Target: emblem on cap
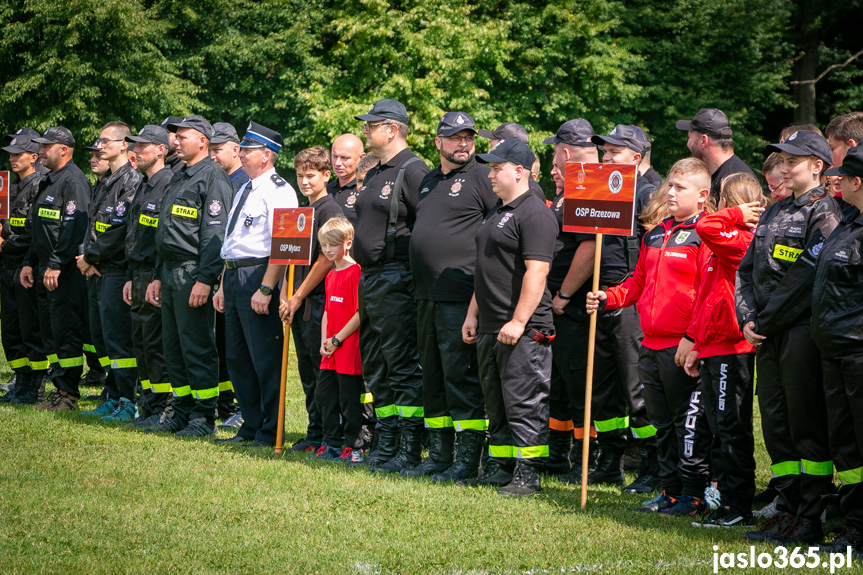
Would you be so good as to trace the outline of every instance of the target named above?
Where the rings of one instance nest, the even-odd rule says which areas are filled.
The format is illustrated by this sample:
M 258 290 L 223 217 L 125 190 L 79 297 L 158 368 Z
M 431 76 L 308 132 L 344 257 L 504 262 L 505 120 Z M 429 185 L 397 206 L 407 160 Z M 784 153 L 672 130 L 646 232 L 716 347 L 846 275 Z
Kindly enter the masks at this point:
M 306 223 L 306 219 L 305 214 L 301 213 L 300 214 L 297 220 L 297 229 L 300 233 L 304 230 Z
M 610 175 L 608 182 L 609 189 L 611 193 L 616 194 L 621 190 L 623 183 L 623 179 L 621 173 L 616 170 Z
M 73 215 L 76 210 L 76 203 L 73 199 L 72 201 L 67 202 L 65 209 L 67 215 Z
M 465 123 L 465 121 L 462 115 L 460 113 L 456 120 L 456 123 L 460 125 L 461 125 Z
M 787 138 L 787 141 L 795 140 L 798 134 L 798 133 L 796 130 L 792 135 Z
M 219 215 L 222 210 L 222 206 L 219 200 L 213 200 L 209 205 L 208 212 L 211 217 L 215 217 Z

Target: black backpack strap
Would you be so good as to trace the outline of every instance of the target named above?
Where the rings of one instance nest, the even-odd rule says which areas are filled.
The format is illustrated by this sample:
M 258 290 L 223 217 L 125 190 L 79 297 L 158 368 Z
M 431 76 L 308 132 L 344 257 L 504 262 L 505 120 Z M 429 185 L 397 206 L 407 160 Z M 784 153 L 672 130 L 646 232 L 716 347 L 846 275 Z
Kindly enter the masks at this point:
M 395 253 L 396 227 L 399 209 L 399 200 L 405 172 L 408 165 L 417 161 L 421 161 L 419 157 L 414 156 L 403 163 L 399 170 L 392 194 L 389 217 L 386 235 L 386 261 L 393 261 Z

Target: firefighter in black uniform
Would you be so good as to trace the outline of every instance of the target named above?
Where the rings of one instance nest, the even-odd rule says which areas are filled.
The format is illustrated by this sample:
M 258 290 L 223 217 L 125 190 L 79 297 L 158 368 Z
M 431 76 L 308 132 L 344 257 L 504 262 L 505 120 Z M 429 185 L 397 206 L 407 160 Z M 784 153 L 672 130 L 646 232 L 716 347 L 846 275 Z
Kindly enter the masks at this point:
M 656 450 L 655 429 L 648 416 L 637 369 L 640 344 L 642 336 L 638 315 L 634 307 L 623 309 L 605 310 L 598 315 L 593 404 L 592 416 L 597 430 L 600 457 L 595 470 L 588 478 L 589 483 L 623 484 L 624 478 L 621 469 L 621 459 L 629 438 L 635 442 L 642 457 L 636 480 L 623 489 L 628 493 L 644 493 L 652 491 L 659 485 L 659 471 Z M 608 287 L 621 283 L 635 269 L 644 228 L 638 218 L 656 188 L 636 170 L 635 215 L 637 224 L 635 236 L 604 236 L 600 273 L 600 285 Z M 646 133 L 639 127 L 632 125 L 617 125 L 607 136 L 593 136 L 592 142 L 603 147 L 603 163 L 640 165 L 648 141 Z
M 161 122 L 160 126 L 169 132 L 169 146 L 166 152 L 165 165 L 175 173 L 183 169 L 185 163 L 180 158 L 177 153 L 177 141 L 176 132 L 168 128 L 169 124 L 175 124 L 182 121 L 182 118 L 175 116 L 168 116 Z
M 841 531 L 830 543 L 821 546 L 821 550 L 842 553 L 849 546 L 858 554 L 863 552 L 863 410 L 863 298 L 859 287 L 863 278 L 863 216 L 859 210 L 863 205 L 863 145 L 850 148 L 839 167 L 828 170 L 825 175 L 840 177 L 840 188 L 843 199 L 854 207 L 839 224 L 821 250 L 817 258 L 812 307 L 812 336 L 821 351 L 830 448 L 838 476 L 844 487 L 840 492 L 840 503 L 845 522 Z
M 529 191 L 530 170 L 536 157 L 524 143 L 514 140 L 503 140 L 487 154 L 477 155 L 478 160 L 490 164 L 489 178 L 494 192 L 501 198 L 481 224 L 476 237 L 475 291 L 462 330 L 465 343 L 476 343 L 480 375 L 489 421 L 489 460 L 482 475 L 473 484 L 501 486 L 498 493 L 513 496 L 531 496 L 541 490 L 538 471 L 548 454 L 549 398 L 553 328 L 551 297 L 546 284 L 546 277 L 552 260 L 557 231 L 556 219 L 542 201 Z
M 554 255 L 547 280 L 549 290 L 553 297 L 552 304 L 556 337 L 552 344 L 553 358 L 551 377 L 549 435 L 549 456 L 544 471 L 554 474 L 562 474 L 568 479 L 577 474 L 580 481 L 580 467 L 571 477 L 570 452 L 575 437 L 576 453 L 581 454 L 580 442 L 584 432 L 583 424 L 589 318 L 579 302 L 585 298 L 590 286 L 588 280 L 592 275 L 595 247 L 594 235 L 563 232 L 564 184 L 566 162 L 598 163 L 597 149 L 590 140 L 594 133 L 591 123 L 580 118 L 566 121 L 552 137 L 547 138 L 544 143 L 554 145 L 553 167 L 551 173 L 558 191 L 550 208 L 559 226 Z
M 9 365 L 15 371 L 16 384 L 0 401 L 31 404 L 36 402 L 39 388 L 44 385 L 49 365 L 40 333 L 38 317 L 38 306 L 34 290 L 25 288 L 21 285 L 19 277 L 24 258 L 30 246 L 30 230 L 27 223 L 30 218 L 30 208 L 38 193 L 39 184 L 46 172 L 39 162 L 39 144 L 32 140 L 40 135 L 32 129 L 24 128 L 11 135 L 11 143 L 2 150 L 10 154 L 10 161 L 15 177 L 9 188 L 9 219 L 3 221 L 1 250 L 2 266 L 0 273 L 0 312 L 3 346 Z
M 841 209 L 819 180 L 832 158 L 828 142 L 815 132 L 799 130 L 782 143 L 769 145 L 767 150 L 781 152 L 783 178 L 792 195 L 768 207 L 761 218 L 751 243 L 738 269 L 735 291 L 738 320 L 747 341 L 756 346 L 757 389 L 765 444 L 769 455 L 779 497 L 776 514 L 759 530 L 746 533 L 743 538 L 752 541 L 800 542 L 815 543 L 822 539 L 821 498 L 832 489 L 833 467 L 828 444 L 828 431 L 820 353 L 810 334 L 813 270 L 806 260 L 816 255 L 841 218 Z
M 462 339 L 461 330 L 473 291 L 474 269 L 476 258 L 474 239 L 480 223 L 497 201 L 488 178 L 488 167 L 475 161 L 475 121 L 465 112 L 447 112 L 439 122 L 435 143 L 440 153 L 441 165 L 427 174 L 421 182 L 416 218 L 410 244 L 411 269 L 415 280 L 419 353 L 422 366 L 423 398 L 425 426 L 429 433 L 429 457 L 418 467 L 401 471 L 406 476 L 433 475 L 434 481 L 456 481 L 473 477 L 477 474 L 480 457 L 488 426 L 478 372 L 475 346 L 466 344 Z M 453 460 L 455 433 L 459 442 L 457 464 Z
M 341 207 L 344 214 L 354 226 L 356 221 L 354 206 L 358 190 L 357 185 L 357 168 L 360 161 L 365 155 L 362 142 L 355 134 L 342 134 L 333 141 L 331 149 L 331 157 L 333 172 L 336 178 L 327 184 L 327 190 Z
M 126 140 L 134 144 L 137 158 L 137 170 L 144 175 L 129 210 L 127 230 L 125 241 L 125 252 L 128 268 L 124 290 L 124 298 L 130 307 L 132 335 L 139 378 L 144 391 L 138 401 L 139 418 L 135 425 L 144 428 L 157 424 L 170 415 L 169 409 L 172 387 L 167 374 L 162 343 L 162 322 L 160 309 L 146 301 L 147 286 L 153 281 L 156 263 L 155 237 L 164 193 L 174 173 L 163 162 L 170 144 L 167 130 L 159 126 L 148 125 L 143 127 L 137 136 L 127 136 Z
M 373 470 L 397 472 L 420 463 L 423 416 L 421 373 L 416 338 L 416 309 L 413 280 L 409 264 L 409 246 L 421 180 L 429 170 L 407 147 L 408 116 L 404 105 L 391 98 L 376 101 L 370 113 L 354 117 L 365 122 L 366 147 L 381 158 L 381 164 L 368 172 L 355 204 L 357 217 L 354 255 L 362 270 L 359 286 L 360 341 L 364 377 L 373 392 L 378 434 L 377 448 L 367 460 Z
M 43 165 L 50 171 L 40 183 L 38 195 L 31 209 L 31 245 L 21 272 L 21 283 L 26 289 L 35 285 L 42 333 L 51 333 L 52 348 L 45 351 L 57 358 L 57 375 L 54 381 L 56 391 L 51 398 L 36 407 L 52 411 L 77 410 L 79 394 L 78 386 L 83 369 L 83 315 L 85 294 L 84 279 L 76 268 L 75 261 L 81 240 L 86 232 L 90 186 L 84 174 L 71 160 L 75 139 L 65 127 L 52 127 L 34 141 L 40 144 L 40 157 Z
M 102 158 L 109 162 L 110 169 L 102 179 L 102 189 L 94 207 L 90 210 L 92 214 L 88 233 L 83 245 L 83 253 L 78 259 L 78 269 L 91 280 L 87 287 L 90 292 L 90 324 L 97 348 L 103 346 L 108 358 L 112 376 L 106 382 L 106 398 L 99 407 L 82 415 L 100 416 L 102 420 L 112 422 L 134 420 L 137 414 L 136 407 L 137 366 L 133 347 L 130 309 L 122 297 L 128 269 L 125 255 L 125 240 L 130 206 L 142 178 L 133 168 L 128 158 L 126 137 L 132 135 L 128 125 L 121 122 L 110 122 L 103 127 L 98 142 Z
M 222 268 L 220 251 L 233 191 L 229 177 L 208 156 L 208 142 L 213 133 L 212 125 L 200 116 L 189 116 L 178 122 L 169 124 L 168 128 L 177 132 L 178 147 L 177 154 L 186 163 L 185 167 L 174 175 L 163 198 L 156 235 L 157 269 L 161 269 L 160 279 L 154 280 L 147 289 L 147 301 L 162 308 L 164 353 L 173 393 L 173 417 L 148 430 L 173 432 L 179 437 L 211 435 L 214 431 L 215 410 L 218 396 L 218 361 L 214 332 L 214 311 L 211 300 L 212 290 Z

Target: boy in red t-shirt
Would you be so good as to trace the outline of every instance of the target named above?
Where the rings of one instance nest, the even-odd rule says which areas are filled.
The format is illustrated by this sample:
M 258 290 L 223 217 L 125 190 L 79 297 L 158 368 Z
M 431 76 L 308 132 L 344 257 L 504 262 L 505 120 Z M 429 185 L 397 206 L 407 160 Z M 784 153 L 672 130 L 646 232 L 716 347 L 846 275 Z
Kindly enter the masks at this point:
M 363 421 L 363 408 L 361 397 L 366 391 L 363 378 L 359 347 L 358 330 L 360 323 L 358 311 L 358 286 L 361 268 L 350 256 L 354 233 L 352 224 L 345 217 L 335 217 L 324 223 L 318 232 L 318 240 L 327 259 L 335 264 L 335 269 L 328 274 L 325 281 L 325 303 L 322 327 L 320 352 L 322 356 L 316 394 L 316 402 L 321 412 L 324 437 L 322 459 L 337 459 L 344 462 L 359 463 L 363 462 L 362 440 L 360 432 Z M 346 447 L 338 454 L 342 432 Z

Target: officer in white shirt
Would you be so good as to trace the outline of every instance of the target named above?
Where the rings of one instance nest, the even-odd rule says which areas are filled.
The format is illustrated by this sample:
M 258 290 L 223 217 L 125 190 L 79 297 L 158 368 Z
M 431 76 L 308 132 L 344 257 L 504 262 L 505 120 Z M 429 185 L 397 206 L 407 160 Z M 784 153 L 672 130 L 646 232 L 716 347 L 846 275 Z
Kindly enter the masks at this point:
M 280 362 L 284 331 L 279 316 L 278 282 L 284 273 L 284 266 L 269 264 L 274 209 L 298 207 L 297 193 L 274 169 L 275 160 L 283 145 L 281 134 L 251 121 L 240 145 L 240 159 L 243 169 L 250 179 L 235 195 L 221 252 L 225 267 L 221 284 L 214 298 L 216 310 L 225 314 L 227 353 L 228 369 L 244 421 L 236 436 L 216 442 L 244 444 L 251 446 L 271 446 L 275 444 L 278 412 Z

